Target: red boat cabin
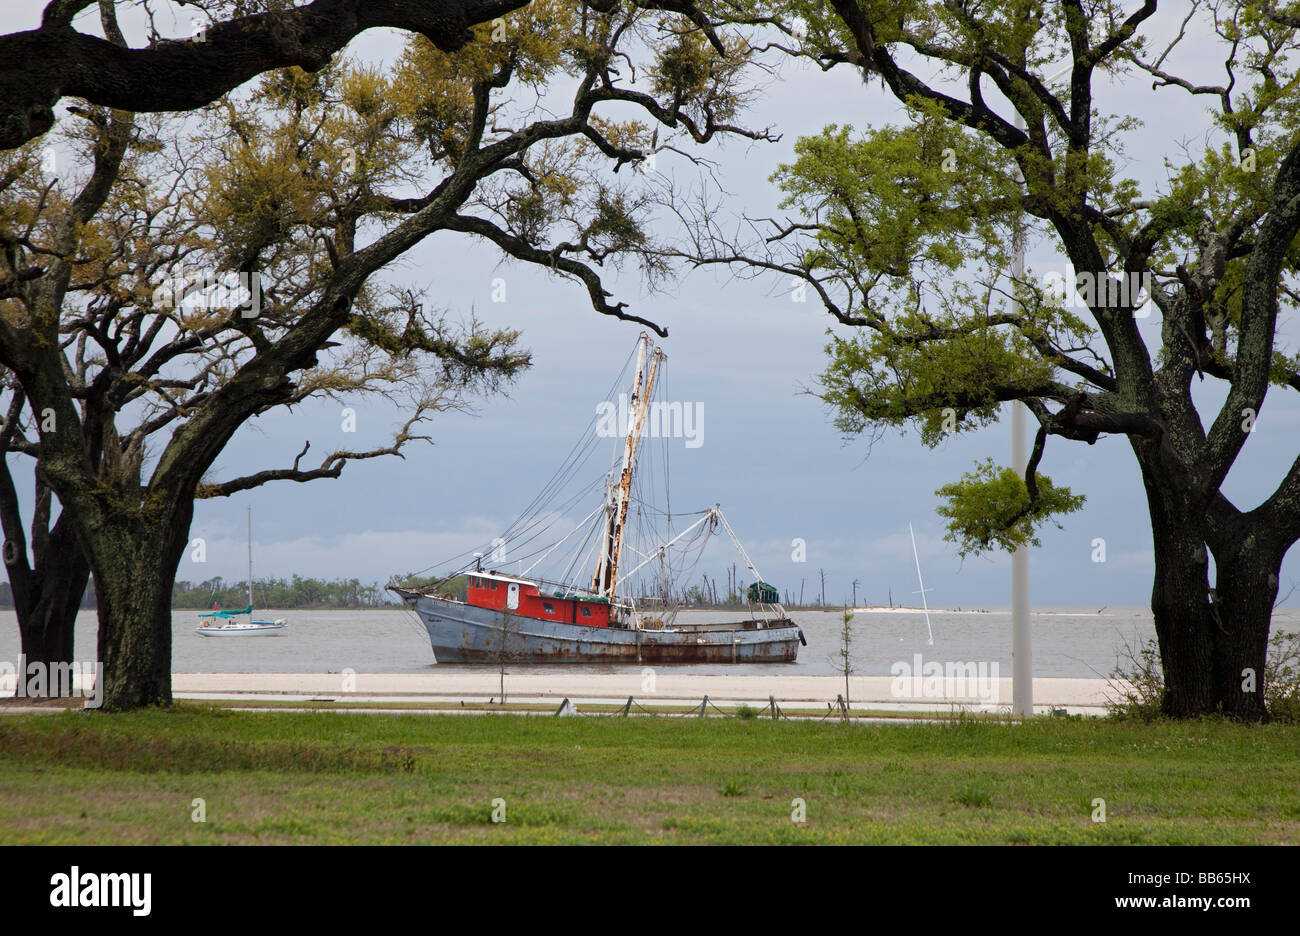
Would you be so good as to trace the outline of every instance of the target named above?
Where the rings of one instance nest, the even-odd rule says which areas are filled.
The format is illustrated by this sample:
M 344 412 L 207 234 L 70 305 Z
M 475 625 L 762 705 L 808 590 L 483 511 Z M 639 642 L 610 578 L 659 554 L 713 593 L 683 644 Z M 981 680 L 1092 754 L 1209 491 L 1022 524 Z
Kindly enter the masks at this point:
M 467 603 L 474 606 L 509 612 L 536 619 L 598 627 L 609 627 L 609 606 L 608 600 L 573 596 L 565 597 L 541 592 L 536 583 L 487 572 L 469 572 L 467 576 Z

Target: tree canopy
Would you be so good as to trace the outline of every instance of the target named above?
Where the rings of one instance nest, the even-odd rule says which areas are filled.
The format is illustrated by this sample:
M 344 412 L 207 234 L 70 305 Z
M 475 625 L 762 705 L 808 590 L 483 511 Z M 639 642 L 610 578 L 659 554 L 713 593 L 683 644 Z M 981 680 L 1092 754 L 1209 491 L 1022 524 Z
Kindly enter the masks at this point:
M 1259 683 L 1280 562 L 1300 534 L 1300 457 L 1259 503 L 1239 508 L 1221 489 L 1272 389 L 1300 389 L 1300 356 L 1280 339 L 1279 321 L 1295 311 L 1300 242 L 1300 131 L 1297 86 L 1297 6 L 1260 2 L 1193 3 L 1165 25 L 1171 39 L 1157 46 L 1149 36 L 1159 4 L 1095 0 L 989 3 L 784 0 L 729 4 L 730 18 L 776 32 L 765 48 L 832 68 L 860 69 L 866 95 L 883 88 L 905 116 L 897 126 L 832 126 L 795 144 L 795 159 L 772 176 L 784 195 L 784 219 L 750 218 L 737 237 L 716 214 L 695 213 L 694 263 L 727 264 L 754 275 L 778 273 L 801 282 L 849 332 L 832 335 L 821 393 L 847 434 L 914 425 L 927 445 L 992 422 L 1010 400 L 1027 405 L 1039 427 L 1025 481 L 988 463 L 942 489 L 951 537 L 967 552 L 1029 544 L 1052 514 L 1077 509 L 1080 497 L 1036 474 L 1049 438 L 1093 443 L 1106 434 L 1128 438 L 1148 493 L 1157 556 L 1153 606 L 1169 688 L 1165 709 L 1176 715 L 1222 710 L 1249 719 L 1265 715 Z M 1127 149 L 1143 146 L 1141 123 L 1126 112 L 1102 113 L 1096 88 L 1101 79 L 1121 83 L 1133 94 L 1191 95 L 1209 105 L 1214 131 L 1206 144 L 1169 163 L 1163 182 L 1152 189 L 1126 174 Z M 1048 238 L 1069 266 L 1020 270 L 1013 245 Z M 1218 43 L 1214 60 L 1197 59 L 1184 74 L 1174 67 L 1191 30 Z M 1193 386 L 1218 383 L 1221 403 L 1197 407 Z M 1142 332 L 1149 300 L 1160 315 L 1159 333 Z

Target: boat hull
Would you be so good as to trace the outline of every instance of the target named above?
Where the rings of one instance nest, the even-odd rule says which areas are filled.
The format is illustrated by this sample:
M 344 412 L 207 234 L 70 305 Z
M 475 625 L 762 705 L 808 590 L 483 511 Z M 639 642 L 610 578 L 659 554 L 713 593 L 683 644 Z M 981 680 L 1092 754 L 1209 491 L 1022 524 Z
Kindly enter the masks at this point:
M 427 629 L 436 661 L 442 663 L 499 663 L 503 658 L 512 662 L 543 663 L 767 663 L 795 661 L 802 636 L 798 627 L 789 621 L 773 623 L 747 621 L 729 625 L 700 625 L 661 630 L 641 630 L 589 626 L 536 619 L 471 605 L 456 600 L 421 596 L 414 608 Z
M 255 622 L 251 625 L 238 623 L 212 626 L 208 625 L 199 625 L 195 630 L 201 636 L 224 637 L 233 637 L 272 636 L 280 634 L 285 630 L 287 624 L 279 622 Z

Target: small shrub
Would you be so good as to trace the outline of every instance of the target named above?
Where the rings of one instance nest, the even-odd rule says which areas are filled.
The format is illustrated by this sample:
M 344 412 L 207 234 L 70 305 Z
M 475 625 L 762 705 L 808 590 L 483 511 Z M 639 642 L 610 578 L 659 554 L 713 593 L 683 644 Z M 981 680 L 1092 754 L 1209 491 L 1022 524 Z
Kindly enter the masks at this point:
M 967 787 L 955 797 L 955 801 L 961 804 L 975 808 L 987 808 L 992 806 L 992 797 L 986 790 L 974 787 Z
M 732 797 L 743 796 L 746 792 L 744 787 L 737 781 L 733 780 L 728 780 L 719 790 L 720 795 L 727 797 Z
M 1156 638 L 1149 638 L 1137 648 L 1125 641 L 1115 667 L 1108 678 L 1109 692 L 1106 704 L 1109 715 L 1115 719 L 1149 722 L 1161 717 L 1165 689 L 1158 645 Z
M 1277 631 L 1271 636 L 1264 677 L 1265 703 L 1273 720 L 1291 723 L 1300 722 L 1300 632 Z
M 735 711 L 736 716 L 743 720 L 750 720 L 756 718 L 759 713 L 756 709 L 746 704 L 742 704 Z

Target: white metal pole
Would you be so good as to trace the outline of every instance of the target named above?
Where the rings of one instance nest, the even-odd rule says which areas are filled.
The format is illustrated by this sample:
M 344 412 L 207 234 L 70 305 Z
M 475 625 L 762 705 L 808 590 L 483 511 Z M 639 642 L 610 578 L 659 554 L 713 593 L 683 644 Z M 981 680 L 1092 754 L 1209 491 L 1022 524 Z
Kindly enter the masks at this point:
M 1013 713 L 1022 716 L 1033 715 L 1033 697 L 1032 636 L 1030 624 L 1029 548 L 1023 546 L 1012 552 Z M 1027 407 L 1018 400 L 1012 402 L 1011 439 L 1013 470 L 1024 479 L 1027 466 Z M 1025 273 L 1025 230 L 1022 214 L 1018 212 L 1013 237 L 1013 275 L 1017 281 L 1023 280 Z M 1072 62 L 1045 79 L 1045 84 L 1072 70 Z M 1022 116 L 1017 109 L 1014 126 L 1022 130 L 1027 129 Z
M 1032 635 L 1030 625 L 1029 552 L 1026 545 L 1012 551 L 1012 622 L 1013 638 L 1012 667 L 1013 671 L 1012 708 L 1014 714 L 1024 716 L 1032 715 L 1033 701 Z M 1023 479 L 1027 468 L 1026 444 L 1027 428 L 1027 409 L 1020 400 L 1011 402 L 1011 461 L 1013 470 Z M 1025 233 L 1022 214 L 1017 212 L 1013 236 L 1013 277 L 1018 282 L 1023 280 L 1025 273 Z M 1017 110 L 1014 122 L 1019 129 L 1025 129 L 1023 118 Z M 1017 312 L 1022 311 L 1017 301 Z

